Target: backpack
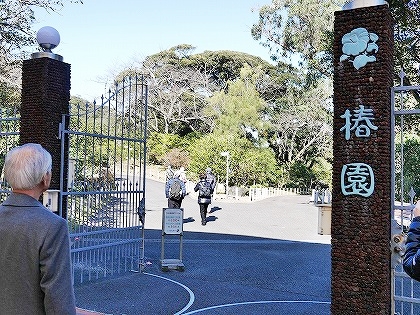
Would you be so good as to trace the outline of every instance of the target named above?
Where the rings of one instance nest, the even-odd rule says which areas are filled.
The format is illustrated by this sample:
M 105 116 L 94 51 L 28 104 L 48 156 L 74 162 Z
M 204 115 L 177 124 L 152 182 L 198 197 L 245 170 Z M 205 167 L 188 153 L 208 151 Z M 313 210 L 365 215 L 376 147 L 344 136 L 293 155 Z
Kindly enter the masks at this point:
M 182 198 L 182 191 L 181 184 L 179 180 L 174 180 L 170 187 L 169 192 L 169 198 L 175 200 L 181 200 Z
M 200 183 L 199 192 L 199 197 L 211 197 L 212 191 L 211 184 L 206 181 Z

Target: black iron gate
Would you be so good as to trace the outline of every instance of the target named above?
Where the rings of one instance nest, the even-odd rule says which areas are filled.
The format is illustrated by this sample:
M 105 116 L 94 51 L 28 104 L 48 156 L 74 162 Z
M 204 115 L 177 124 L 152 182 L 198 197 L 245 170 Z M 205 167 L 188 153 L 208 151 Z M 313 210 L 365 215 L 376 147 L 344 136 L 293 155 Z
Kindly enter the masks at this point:
M 391 196 L 395 203 L 392 205 L 391 222 L 391 252 L 393 255 L 392 281 L 394 314 L 399 315 L 407 314 L 411 315 L 420 314 L 420 283 L 410 278 L 402 269 L 401 260 L 397 261 L 398 256 L 393 247 L 399 244 L 394 244 L 394 237 L 400 235 L 404 236 L 412 219 L 412 212 L 416 195 L 415 189 L 420 189 L 416 184 L 415 178 L 410 176 L 413 165 L 410 161 L 412 156 L 416 156 L 417 141 L 411 141 L 407 126 L 413 125 L 414 120 L 420 116 L 419 102 L 420 86 L 403 86 L 404 73 L 401 71 L 401 85 L 392 89 L 392 97 L 391 101 L 393 112 L 392 118 L 393 120 L 394 130 L 392 141 L 393 178 Z
M 115 92 L 109 91 L 107 99 L 102 96 L 101 103 L 71 104 L 70 115 L 63 116 L 60 131 L 62 144 L 61 161 L 61 183 L 58 206 L 61 214 L 64 206 L 67 213 L 71 242 L 71 249 L 75 281 L 80 282 L 129 271 L 141 271 L 143 267 L 144 253 L 144 221 L 147 108 L 147 86 L 140 77 L 125 79 L 115 86 Z M 66 153 L 67 141 L 69 149 Z M 68 172 L 64 171 L 68 164 Z
M 7 152 L 11 149 L 19 144 L 19 133 L 20 115 L 19 111 L 17 107 L 4 107 L 0 109 L 0 171 L 2 172 L 3 168 L 4 158 Z M 8 184 L 4 179 L 1 173 L 0 184 L 0 202 L 7 198 L 11 190 L 10 186 Z

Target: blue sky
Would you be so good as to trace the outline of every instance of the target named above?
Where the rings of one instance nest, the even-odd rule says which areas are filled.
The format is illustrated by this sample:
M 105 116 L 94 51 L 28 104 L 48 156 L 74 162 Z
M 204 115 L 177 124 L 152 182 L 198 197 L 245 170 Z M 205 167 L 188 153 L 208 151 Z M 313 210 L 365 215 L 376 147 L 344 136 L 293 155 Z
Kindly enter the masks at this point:
M 65 62 L 71 64 L 71 94 L 80 96 L 89 100 L 98 99 L 106 90 L 106 78 L 112 79 L 111 75 L 135 60 L 141 60 L 145 57 L 180 44 L 189 44 L 196 47 L 196 54 L 204 51 L 231 50 L 258 56 L 269 61 L 269 51 L 251 37 L 250 29 L 258 20 L 258 8 L 271 3 L 271 0 L 155 0 L 151 1 L 137 0 L 83 0 L 84 4 L 68 4 L 57 14 L 36 10 L 35 15 L 38 21 L 32 28 L 36 31 L 45 26 L 51 26 L 57 29 L 61 38 L 60 45 L 52 51 L 62 56 Z

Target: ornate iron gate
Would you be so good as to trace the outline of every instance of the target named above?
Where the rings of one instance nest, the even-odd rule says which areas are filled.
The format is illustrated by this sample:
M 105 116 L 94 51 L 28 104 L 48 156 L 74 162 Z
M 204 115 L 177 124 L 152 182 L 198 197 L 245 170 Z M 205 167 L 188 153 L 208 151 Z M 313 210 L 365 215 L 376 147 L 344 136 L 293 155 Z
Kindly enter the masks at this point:
M 145 175 L 147 112 L 147 87 L 140 77 L 124 79 L 121 84 L 115 85 L 115 93 L 108 92 L 108 99 L 101 98 L 101 103 L 71 104 L 70 115 L 63 116 L 60 131 L 62 144 L 61 177 L 59 212 L 62 213 L 62 206 L 66 209 L 72 245 L 71 249 L 75 281 L 81 282 L 129 271 L 141 271 L 143 267 L 144 253 L 144 224 Z M 66 152 L 67 142 L 69 150 Z M 68 174 L 66 169 L 68 164 Z
M 19 132 L 20 114 L 18 108 L 14 107 L 11 108 L 5 107 L 0 109 L 0 172 L 3 168 L 4 158 L 7 152 L 14 147 L 19 144 Z M 7 198 L 8 194 L 10 193 L 11 189 L 7 183 L 1 175 L 0 182 L 0 202 Z
M 392 98 L 393 118 L 394 131 L 392 139 L 392 158 L 394 162 L 392 185 L 395 189 L 391 193 L 391 200 L 396 200 L 392 207 L 393 210 L 391 214 L 393 229 L 390 234 L 400 233 L 404 236 L 412 219 L 412 210 L 414 207 L 414 199 L 416 194 L 413 188 L 413 178 L 409 178 L 403 171 L 407 170 L 406 162 L 411 155 L 415 154 L 414 149 L 406 138 L 406 133 L 407 121 L 420 114 L 420 110 L 418 104 L 420 90 L 420 86 L 403 86 L 404 73 L 401 71 L 401 85 L 392 89 Z M 394 313 L 400 315 L 411 314 L 409 315 L 420 314 L 420 283 L 412 279 L 404 272 L 400 263 L 396 263 L 393 273 L 392 285 L 394 293 L 393 297 Z

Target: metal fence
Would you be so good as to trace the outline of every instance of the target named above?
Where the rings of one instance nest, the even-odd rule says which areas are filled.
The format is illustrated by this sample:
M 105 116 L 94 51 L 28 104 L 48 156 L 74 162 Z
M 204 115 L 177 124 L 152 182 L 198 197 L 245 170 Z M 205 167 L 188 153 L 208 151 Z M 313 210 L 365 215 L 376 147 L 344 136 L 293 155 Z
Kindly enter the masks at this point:
M 72 245 L 71 249 L 75 281 L 82 282 L 132 270 L 142 271 L 144 255 L 144 228 L 142 221 L 144 213 L 145 191 L 146 126 L 147 116 L 147 87 L 139 77 L 126 79 L 115 87 L 115 92 L 109 94 L 107 99 L 102 98 L 100 103 L 72 104 L 69 117 L 63 117 L 61 126 L 62 152 L 61 170 L 64 172 L 65 159 L 68 159 L 68 183 L 62 183 L 60 205 L 66 205 L 67 215 Z M 68 156 L 64 151 L 66 140 L 69 144 Z M 62 173 L 60 178 L 67 178 L 66 174 Z
M 8 151 L 19 143 L 19 132 L 20 114 L 18 108 L 14 107 L 9 108 L 0 108 L 0 170 L 3 170 L 4 158 Z M 0 181 L 0 202 L 4 200 L 9 194 L 11 189 L 3 177 L 3 174 L 1 174 Z
M 401 86 L 392 88 L 392 96 L 391 100 L 393 112 L 392 119 L 393 119 L 394 131 L 392 138 L 392 164 L 393 168 L 392 172 L 395 176 L 392 180 L 393 187 L 391 199 L 395 201 L 392 207 L 392 214 L 391 212 L 392 223 L 397 225 L 392 231 L 398 230 L 397 232 L 404 236 L 412 219 L 412 210 L 414 207 L 414 199 L 416 194 L 413 188 L 413 179 L 408 176 L 407 168 L 405 165 L 407 159 L 414 154 L 406 143 L 408 122 L 412 122 L 414 117 L 420 115 L 417 101 L 420 90 L 420 86 L 403 86 L 403 80 L 404 74 L 401 72 Z M 392 271 L 392 281 L 394 314 L 399 315 L 411 315 L 420 314 L 420 283 L 412 279 L 404 272 L 399 262 Z

